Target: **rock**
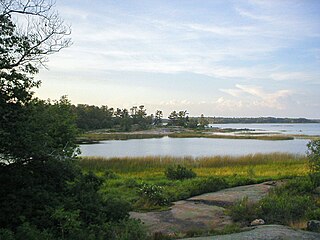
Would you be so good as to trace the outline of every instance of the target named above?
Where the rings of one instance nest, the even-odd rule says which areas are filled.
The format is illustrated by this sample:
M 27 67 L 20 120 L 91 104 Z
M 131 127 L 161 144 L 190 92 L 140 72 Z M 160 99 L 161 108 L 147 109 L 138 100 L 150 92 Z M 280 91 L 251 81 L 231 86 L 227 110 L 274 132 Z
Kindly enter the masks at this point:
M 310 220 L 309 222 L 308 220 L 307 226 L 307 230 L 310 231 L 316 232 L 320 232 L 320 221 L 316 220 Z
M 262 219 L 256 219 L 252 221 L 250 225 L 252 226 L 263 225 L 265 224 L 265 221 Z

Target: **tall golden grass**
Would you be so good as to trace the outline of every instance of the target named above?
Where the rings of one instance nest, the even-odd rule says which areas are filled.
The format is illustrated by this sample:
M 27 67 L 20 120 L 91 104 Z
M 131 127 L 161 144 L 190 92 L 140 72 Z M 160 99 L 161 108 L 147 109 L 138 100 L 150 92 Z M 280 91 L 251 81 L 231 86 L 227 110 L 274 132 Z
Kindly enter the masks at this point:
M 252 154 L 241 156 L 223 156 L 201 157 L 194 158 L 190 157 L 155 156 L 141 157 L 108 158 L 96 157 L 84 157 L 79 160 L 80 164 L 83 169 L 99 172 L 100 171 L 104 171 L 108 169 L 120 174 L 139 177 L 149 177 L 162 175 L 165 168 L 171 165 L 180 164 L 193 169 L 199 176 L 207 176 L 211 175 L 222 176 L 241 175 L 245 176 L 249 174 L 254 174 L 255 176 L 268 177 L 294 176 L 307 174 L 308 170 L 308 162 L 306 156 L 282 153 L 272 153 L 270 154 Z

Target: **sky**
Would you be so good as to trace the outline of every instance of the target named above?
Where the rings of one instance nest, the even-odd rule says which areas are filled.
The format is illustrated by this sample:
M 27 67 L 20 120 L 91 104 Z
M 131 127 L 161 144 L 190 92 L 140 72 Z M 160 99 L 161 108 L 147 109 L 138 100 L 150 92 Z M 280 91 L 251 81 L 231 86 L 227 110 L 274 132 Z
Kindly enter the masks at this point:
M 255 117 L 264 116 L 320 118 L 320 0 L 265 0 L 130 0 L 113 1 L 107 0 L 56 0 L 56 8 L 60 15 L 72 28 L 72 46 L 50 56 L 46 69 L 42 69 L 37 77 L 42 80 L 42 85 L 36 92 L 36 96 L 45 99 L 57 99 L 66 94 L 73 104 L 106 105 L 110 107 L 128 108 L 135 106 L 144 105 L 150 115 L 158 109 L 163 111 L 166 118 L 172 110 L 187 110 L 191 116 L 198 116 Z

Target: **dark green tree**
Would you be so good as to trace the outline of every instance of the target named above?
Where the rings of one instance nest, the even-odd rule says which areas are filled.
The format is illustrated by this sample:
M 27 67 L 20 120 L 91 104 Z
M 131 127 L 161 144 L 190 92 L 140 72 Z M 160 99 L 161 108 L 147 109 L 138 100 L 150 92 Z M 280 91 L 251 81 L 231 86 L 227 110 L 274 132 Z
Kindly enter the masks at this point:
M 70 45 L 70 39 L 66 36 L 70 34 L 70 30 L 68 26 L 64 24 L 58 14 L 52 10 L 52 3 L 39 0 L 22 1 L 18 0 L 1 0 L 0 3 L 0 117 L 0 156 L 13 160 L 30 158 L 31 156 L 27 154 L 22 154 L 22 150 L 16 151 L 19 147 L 20 141 L 26 142 L 27 135 L 24 140 L 22 134 L 17 131 L 23 129 L 23 124 L 27 124 L 29 116 L 28 112 L 31 108 L 26 107 L 32 100 L 33 93 L 32 89 L 40 86 L 40 81 L 34 79 L 34 74 L 38 73 L 39 67 L 47 61 L 47 56 L 58 51 Z M 27 21 L 20 24 L 19 29 L 13 19 L 13 17 L 20 16 L 28 16 Z
M 162 123 L 163 114 L 161 110 L 157 110 L 154 117 L 154 125 L 158 125 Z
M 309 162 L 310 174 L 311 179 L 315 187 L 320 185 L 320 139 L 310 141 L 307 145 L 308 149 L 307 154 Z

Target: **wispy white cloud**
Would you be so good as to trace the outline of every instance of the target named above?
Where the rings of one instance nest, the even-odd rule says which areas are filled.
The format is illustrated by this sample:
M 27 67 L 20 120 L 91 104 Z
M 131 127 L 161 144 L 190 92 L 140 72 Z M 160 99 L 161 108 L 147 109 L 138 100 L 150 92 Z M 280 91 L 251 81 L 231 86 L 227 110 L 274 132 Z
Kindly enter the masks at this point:
M 241 96 L 241 97 L 247 101 L 247 103 L 242 103 L 242 105 L 252 105 L 264 107 L 269 108 L 279 109 L 283 109 L 286 107 L 283 103 L 283 100 L 290 96 L 295 92 L 293 90 L 287 89 L 278 90 L 273 92 L 266 92 L 262 87 L 258 86 L 244 85 L 236 84 L 236 88 L 234 89 L 221 89 L 222 92 L 227 93 L 232 96 L 237 98 Z M 236 104 L 234 105 L 237 106 L 237 101 L 232 101 Z M 253 99 L 249 98 L 251 97 L 255 97 Z

